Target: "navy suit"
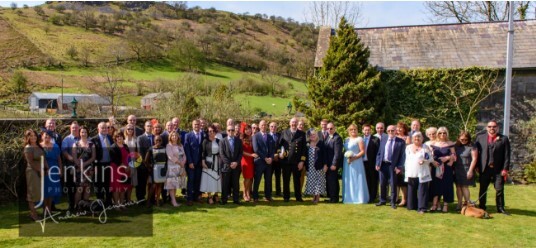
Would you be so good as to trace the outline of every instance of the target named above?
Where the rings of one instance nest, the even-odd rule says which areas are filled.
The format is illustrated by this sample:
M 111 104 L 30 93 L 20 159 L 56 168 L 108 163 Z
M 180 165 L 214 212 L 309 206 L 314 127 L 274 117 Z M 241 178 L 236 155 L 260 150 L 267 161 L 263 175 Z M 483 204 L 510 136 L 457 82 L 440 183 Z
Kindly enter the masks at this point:
M 259 190 L 260 182 L 264 173 L 264 187 L 265 197 L 269 200 L 272 196 L 272 177 L 272 164 L 267 164 L 265 160 L 267 158 L 271 158 L 273 164 L 273 161 L 275 150 L 273 139 L 269 134 L 265 132 L 265 138 L 261 132 L 257 132 L 252 139 L 254 153 L 255 153 L 259 156 L 254 159 L 254 164 L 255 172 L 254 179 L 253 196 L 254 200 L 258 200 L 259 196 L 258 190 Z
M 340 189 L 338 177 L 338 170 L 342 167 L 343 157 L 343 144 L 342 139 L 338 133 L 335 133 L 331 136 L 330 134 L 325 142 L 326 152 L 325 154 L 326 156 L 325 160 L 328 167 L 328 170 L 326 174 L 326 184 L 329 198 L 331 203 L 335 203 L 339 201 L 339 193 Z M 335 165 L 336 169 L 332 171 L 331 166 Z
M 405 141 L 399 138 L 394 137 L 394 144 L 392 144 L 392 151 L 390 160 L 385 160 L 386 147 L 388 144 L 390 138 L 384 138 L 381 140 L 380 147 L 376 159 L 376 166 L 380 167 L 380 203 L 386 203 L 387 185 L 390 179 L 391 193 L 391 204 L 393 207 L 396 203 L 397 197 L 397 177 L 395 172 L 395 168 L 397 168 L 404 172 L 405 152 Z
M 196 200 L 200 195 L 200 186 L 202 171 L 202 167 L 201 163 L 202 159 L 202 147 L 203 135 L 199 132 L 200 139 L 197 138 L 195 133 L 192 130 L 192 132 L 185 134 L 184 147 L 187 159 L 187 163 L 186 170 L 188 179 L 187 186 L 187 200 L 192 201 Z M 194 164 L 194 169 L 191 169 L 188 165 L 192 163 Z

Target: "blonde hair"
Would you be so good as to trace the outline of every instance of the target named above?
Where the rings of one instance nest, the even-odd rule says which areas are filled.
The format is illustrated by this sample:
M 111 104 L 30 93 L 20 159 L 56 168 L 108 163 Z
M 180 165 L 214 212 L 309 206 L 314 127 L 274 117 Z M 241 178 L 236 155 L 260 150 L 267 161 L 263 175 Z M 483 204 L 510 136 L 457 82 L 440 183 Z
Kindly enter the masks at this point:
M 441 127 L 439 127 L 437 131 L 438 135 L 440 132 L 445 132 L 446 134 L 446 139 L 447 141 L 449 137 L 449 133 L 447 128 L 443 126 Z M 437 140 L 439 140 L 439 135 L 437 136 Z

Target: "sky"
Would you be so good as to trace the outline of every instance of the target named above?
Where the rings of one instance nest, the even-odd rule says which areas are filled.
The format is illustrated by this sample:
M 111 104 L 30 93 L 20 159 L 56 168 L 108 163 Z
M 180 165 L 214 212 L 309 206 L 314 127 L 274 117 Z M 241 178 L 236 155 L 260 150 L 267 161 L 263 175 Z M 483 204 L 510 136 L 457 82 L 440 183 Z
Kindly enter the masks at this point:
M 429 24 L 422 1 L 393 1 L 389 2 L 371 1 L 360 2 L 363 15 L 363 22 L 356 25 L 356 27 L 376 27 L 393 26 L 414 25 Z M 187 1 L 188 7 L 199 6 L 204 9 L 212 7 L 218 10 L 222 10 L 237 13 L 243 13 L 248 12 L 252 15 L 259 13 L 262 14 L 280 16 L 293 19 L 300 22 L 306 22 L 305 13 L 310 5 L 310 1 Z M 32 6 L 44 3 L 44 1 L 9 1 L 0 0 L 0 6 L 8 7 L 13 2 L 17 3 L 20 8 L 25 4 Z

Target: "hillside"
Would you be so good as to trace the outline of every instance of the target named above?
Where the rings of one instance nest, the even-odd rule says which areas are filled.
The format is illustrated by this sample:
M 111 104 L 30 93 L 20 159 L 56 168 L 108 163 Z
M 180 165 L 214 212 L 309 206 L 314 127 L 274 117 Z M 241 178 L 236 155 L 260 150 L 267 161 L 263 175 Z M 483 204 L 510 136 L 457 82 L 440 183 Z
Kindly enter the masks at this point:
M 282 105 L 286 105 L 293 96 L 305 97 L 305 87 L 303 80 L 312 75 L 316 30 L 310 25 L 302 24 L 279 17 L 258 14 L 254 16 L 237 14 L 210 9 L 188 8 L 183 5 L 172 5 L 150 2 L 53 2 L 30 8 L 0 9 L 0 27 L 1 35 L 0 54 L 6 58 L 0 61 L 0 81 L 8 82 L 16 67 L 28 78 L 28 93 L 11 95 L 3 87 L 0 104 L 5 104 L 14 98 L 18 104 L 23 104 L 30 91 L 60 92 L 63 83 L 64 92 L 98 93 L 100 87 L 95 85 L 95 79 L 103 68 L 118 67 L 123 73 L 126 81 L 121 101 L 124 105 L 138 107 L 142 95 L 161 89 L 163 85 L 177 80 L 192 73 L 197 74 L 207 89 L 214 89 L 219 85 L 243 88 L 232 97 L 255 110 L 275 114 L 282 114 L 286 111 Z M 284 92 L 273 96 L 267 96 L 264 91 L 246 92 L 246 84 L 268 84 Z M 202 66 L 191 61 L 202 57 Z

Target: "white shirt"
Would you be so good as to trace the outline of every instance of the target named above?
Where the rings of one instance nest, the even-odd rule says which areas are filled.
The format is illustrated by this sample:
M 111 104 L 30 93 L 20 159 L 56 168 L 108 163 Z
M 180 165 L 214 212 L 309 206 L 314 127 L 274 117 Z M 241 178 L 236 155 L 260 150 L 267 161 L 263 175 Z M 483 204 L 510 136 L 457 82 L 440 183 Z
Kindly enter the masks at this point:
M 406 156 L 405 165 L 404 163 L 405 171 L 405 181 L 408 182 L 408 178 L 419 178 L 420 183 L 428 182 L 432 180 L 430 169 L 430 163 L 433 159 L 430 151 L 427 145 L 422 145 L 421 149 L 415 153 L 412 151 L 414 146 L 412 145 L 408 145 L 405 150 Z M 426 154 L 428 154 L 428 159 L 426 159 Z M 419 161 L 423 161 L 422 165 Z

